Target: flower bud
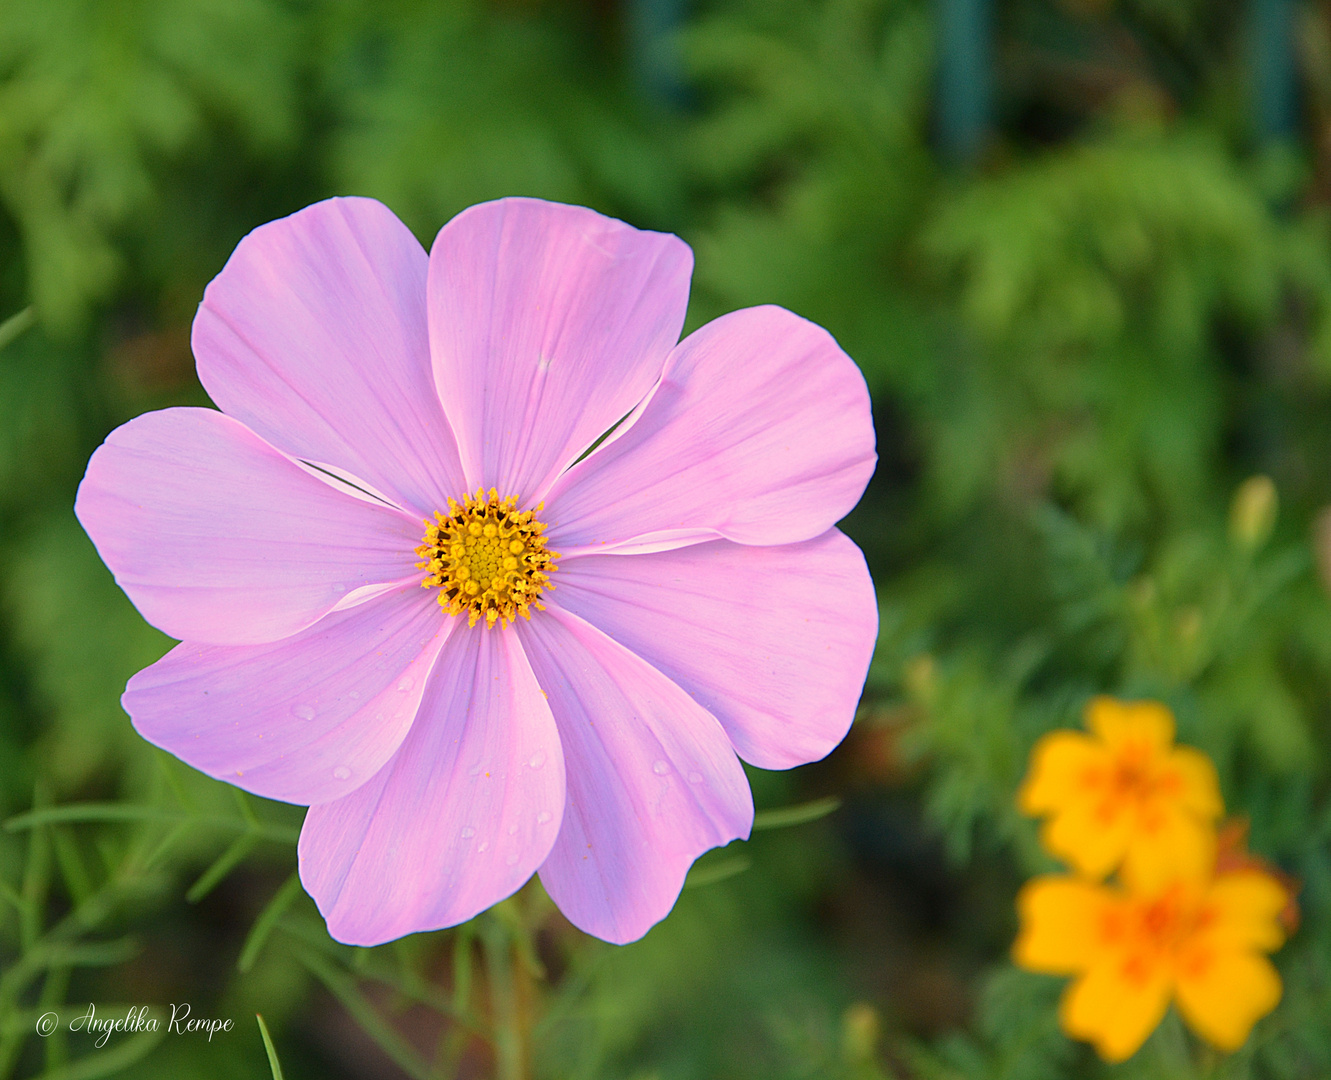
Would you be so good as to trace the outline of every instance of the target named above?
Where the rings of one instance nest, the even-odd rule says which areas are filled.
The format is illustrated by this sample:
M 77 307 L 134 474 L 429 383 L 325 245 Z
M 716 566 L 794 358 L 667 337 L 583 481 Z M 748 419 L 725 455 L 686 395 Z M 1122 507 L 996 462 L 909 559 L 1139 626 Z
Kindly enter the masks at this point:
M 1232 541 L 1243 550 L 1252 552 L 1261 548 L 1269 538 L 1274 526 L 1278 511 L 1278 494 L 1273 481 L 1266 475 L 1257 475 L 1246 480 L 1238 487 L 1231 504 L 1229 520 L 1229 530 Z
M 846 1009 L 842 1019 L 842 1049 L 845 1062 L 852 1065 L 862 1065 L 874 1061 L 879 1036 L 880 1024 L 878 1013 L 873 1006 L 865 1002 L 857 1002 Z

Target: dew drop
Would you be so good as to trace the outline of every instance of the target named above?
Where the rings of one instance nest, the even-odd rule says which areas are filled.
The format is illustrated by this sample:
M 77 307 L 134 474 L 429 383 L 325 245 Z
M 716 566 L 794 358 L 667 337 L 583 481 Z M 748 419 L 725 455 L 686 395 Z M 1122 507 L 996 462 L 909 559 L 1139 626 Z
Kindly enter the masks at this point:
M 397 690 L 404 693 L 410 691 L 414 685 L 414 680 L 412 676 L 408 675 L 402 677 L 397 684 Z
M 343 583 L 335 583 L 332 587 L 334 592 L 339 593 L 343 593 L 347 590 Z
M 539 751 L 531 757 L 528 764 L 533 769 L 540 769 L 546 761 L 546 755 L 543 751 Z
M 351 690 L 349 693 L 349 697 L 353 700 L 359 700 L 360 696 L 360 692 L 356 690 Z
M 463 839 L 468 839 L 475 836 L 475 830 L 469 826 L 462 829 L 460 834 Z
M 511 867 L 515 865 L 518 861 L 519 857 L 517 853 L 512 853 L 506 859 L 506 864 Z
M 341 780 L 345 780 L 349 778 L 351 774 L 349 768 L 345 766 L 340 766 L 335 768 L 333 774 L 336 779 Z
M 544 824 L 552 820 L 552 816 L 549 812 L 543 811 L 538 814 L 536 819 L 538 824 Z
M 508 835 L 513 836 L 518 832 L 518 825 L 514 824 L 509 827 L 508 831 Z
M 482 772 L 484 765 L 479 763 L 468 770 L 468 775 L 473 777 L 477 776 Z
M 482 841 L 477 848 L 477 853 L 482 853 L 488 849 L 489 845 L 487 841 Z
M 702 782 L 703 778 L 702 773 L 695 771 L 688 772 L 688 781 L 693 784 L 697 784 Z
M 653 766 L 653 772 L 658 775 L 666 775 L 671 769 L 665 760 L 657 760 Z
M 292 708 L 293 715 L 302 720 L 312 720 L 316 714 L 316 710 L 312 707 L 308 705 L 297 705 Z

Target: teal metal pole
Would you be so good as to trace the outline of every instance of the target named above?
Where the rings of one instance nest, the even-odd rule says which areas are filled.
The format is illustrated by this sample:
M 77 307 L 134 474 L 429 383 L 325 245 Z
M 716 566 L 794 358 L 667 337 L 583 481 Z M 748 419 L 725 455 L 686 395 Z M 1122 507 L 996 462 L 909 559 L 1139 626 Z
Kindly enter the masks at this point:
M 1252 105 L 1255 130 L 1260 141 L 1267 142 L 1292 136 L 1298 128 L 1297 70 L 1293 40 L 1294 8 L 1293 0 L 1251 0 L 1251 51 L 1250 56 L 1253 98 Z
M 942 155 L 953 164 L 963 165 L 974 161 L 984 148 L 989 133 L 992 116 L 992 62 L 993 0 L 938 0 L 938 68 L 936 126 L 937 141 Z
M 687 96 L 675 35 L 686 20 L 686 0 L 626 0 L 625 11 L 632 61 L 637 81 L 648 98 L 667 105 L 683 105 Z

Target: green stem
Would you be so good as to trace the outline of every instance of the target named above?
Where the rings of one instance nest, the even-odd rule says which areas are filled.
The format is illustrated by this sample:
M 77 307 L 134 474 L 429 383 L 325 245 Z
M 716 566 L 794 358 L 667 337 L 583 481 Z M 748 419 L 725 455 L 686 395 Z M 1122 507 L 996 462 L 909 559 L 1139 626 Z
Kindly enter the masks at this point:
M 496 1080 L 528 1080 L 526 1034 L 523 1030 L 523 1010 L 520 1006 L 516 974 L 521 962 L 519 951 L 515 948 L 507 921 L 491 913 L 483 920 L 482 935 L 492 1007 L 496 1064 Z
M 441 1079 L 454 1075 L 472 1032 L 457 1021 L 456 1017 L 469 1014 L 471 1007 L 473 972 L 473 943 L 475 939 L 475 922 L 466 922 L 454 930 L 452 966 L 452 1002 L 453 1014 L 441 1037 L 435 1059 L 434 1074 Z

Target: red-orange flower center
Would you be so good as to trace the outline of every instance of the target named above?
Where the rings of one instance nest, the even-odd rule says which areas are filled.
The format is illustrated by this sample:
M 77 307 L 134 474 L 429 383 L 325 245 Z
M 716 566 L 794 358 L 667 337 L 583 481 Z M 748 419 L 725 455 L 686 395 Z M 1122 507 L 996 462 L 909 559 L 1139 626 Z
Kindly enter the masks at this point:
M 1147 898 L 1134 897 L 1106 908 L 1098 922 L 1099 944 L 1121 955 L 1121 971 L 1125 979 L 1140 986 L 1150 981 L 1165 966 L 1175 970 L 1180 963 L 1186 963 L 1194 974 L 1209 961 L 1210 951 L 1196 948 L 1198 935 L 1215 921 L 1217 914 L 1213 904 L 1208 904 L 1194 891 L 1181 884 L 1175 884 L 1159 895 Z
M 1154 748 L 1144 743 L 1133 741 L 1119 747 L 1109 762 L 1092 765 L 1084 770 L 1081 779 L 1083 789 L 1097 797 L 1096 814 L 1100 821 L 1107 823 L 1128 807 L 1135 811 L 1140 824 L 1150 830 L 1161 824 L 1161 816 L 1156 805 L 1159 800 L 1176 798 L 1182 791 L 1182 778 L 1176 769 L 1157 767 L 1158 754 Z

